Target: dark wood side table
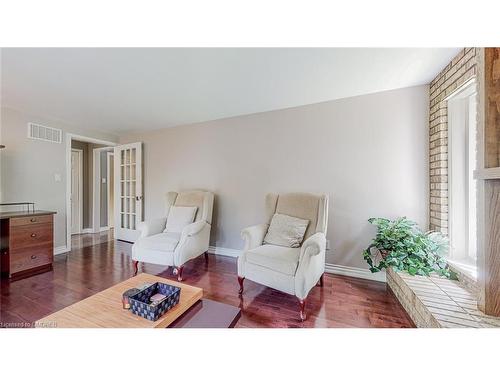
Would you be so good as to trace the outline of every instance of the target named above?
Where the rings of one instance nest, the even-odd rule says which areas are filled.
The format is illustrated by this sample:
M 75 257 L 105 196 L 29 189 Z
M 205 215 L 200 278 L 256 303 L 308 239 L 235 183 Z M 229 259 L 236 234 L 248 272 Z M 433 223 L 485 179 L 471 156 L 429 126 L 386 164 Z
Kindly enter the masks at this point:
M 168 328 L 233 328 L 241 317 L 241 311 L 239 308 L 226 304 L 206 299 L 201 299 L 195 303 L 192 307 L 171 324 Z
M 0 212 L 0 250 L 1 274 L 11 278 L 18 278 L 52 270 L 54 245 L 53 244 L 53 215 L 57 212 L 49 211 L 32 210 L 25 211 Z

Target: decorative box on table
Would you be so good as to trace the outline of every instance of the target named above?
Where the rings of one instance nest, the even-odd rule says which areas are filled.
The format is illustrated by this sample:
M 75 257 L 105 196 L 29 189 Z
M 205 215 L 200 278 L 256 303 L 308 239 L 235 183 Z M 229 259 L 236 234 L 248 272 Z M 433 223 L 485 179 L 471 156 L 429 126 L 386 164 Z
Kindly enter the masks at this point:
M 181 288 L 167 284 L 156 282 L 145 289 L 129 297 L 130 306 L 130 310 L 135 314 L 152 321 L 156 321 L 159 317 L 175 306 L 179 301 Z M 159 293 L 167 297 L 156 304 L 150 302 L 151 297 Z

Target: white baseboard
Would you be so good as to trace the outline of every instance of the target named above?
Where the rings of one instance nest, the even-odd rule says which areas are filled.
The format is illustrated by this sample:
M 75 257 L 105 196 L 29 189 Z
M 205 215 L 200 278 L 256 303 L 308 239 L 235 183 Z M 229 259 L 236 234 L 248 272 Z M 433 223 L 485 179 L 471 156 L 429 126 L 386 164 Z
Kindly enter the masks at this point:
M 226 248 L 221 247 L 209 246 L 209 253 L 219 255 L 233 257 L 237 257 L 241 254 L 241 250 Z
M 65 245 L 63 245 L 54 248 L 54 255 L 57 255 L 65 253 L 69 251 Z
M 325 272 L 333 274 L 341 275 L 359 278 L 371 280 L 375 281 L 386 282 L 386 272 L 381 272 L 373 273 L 369 270 L 360 268 L 340 265 L 327 263 L 325 265 Z
M 325 266 L 325 272 L 333 274 L 348 276 L 352 277 L 384 282 L 386 282 L 386 276 L 385 272 L 371 273 L 369 270 L 360 268 L 326 263 Z M 237 257 L 241 254 L 241 250 L 220 247 L 210 246 L 209 249 L 209 253 L 225 256 L 233 257 Z
M 107 231 L 111 228 L 108 226 L 104 226 L 106 227 L 100 227 L 98 232 L 94 232 L 94 229 L 92 228 L 84 228 L 81 233 L 82 234 L 92 234 L 99 233 L 105 231 Z

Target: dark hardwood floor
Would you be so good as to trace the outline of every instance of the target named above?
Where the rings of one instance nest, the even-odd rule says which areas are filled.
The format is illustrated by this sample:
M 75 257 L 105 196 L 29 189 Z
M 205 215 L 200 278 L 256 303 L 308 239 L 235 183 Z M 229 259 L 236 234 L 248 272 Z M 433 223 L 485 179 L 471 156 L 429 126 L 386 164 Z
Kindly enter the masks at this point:
M 414 327 L 407 314 L 384 283 L 326 274 L 323 288 L 315 287 L 309 294 L 306 309 L 309 318 L 301 324 L 298 318 L 297 298 L 246 280 L 242 301 L 238 296 L 238 285 L 236 273 L 236 259 L 229 257 L 210 255 L 208 265 L 202 256 L 188 263 L 184 270 L 185 282 L 203 288 L 205 298 L 242 307 L 242 316 L 236 327 Z M 16 281 L 1 280 L 0 321 L 3 326 L 15 323 L 30 323 L 109 287 L 132 276 L 133 268 L 130 256 L 131 244 L 113 240 L 110 233 L 105 232 L 97 235 L 83 235 L 73 236 L 73 251 L 67 255 L 62 254 L 55 257 L 53 271 Z M 165 267 L 141 263 L 138 271 L 154 274 L 175 280 L 171 270 L 166 271 Z

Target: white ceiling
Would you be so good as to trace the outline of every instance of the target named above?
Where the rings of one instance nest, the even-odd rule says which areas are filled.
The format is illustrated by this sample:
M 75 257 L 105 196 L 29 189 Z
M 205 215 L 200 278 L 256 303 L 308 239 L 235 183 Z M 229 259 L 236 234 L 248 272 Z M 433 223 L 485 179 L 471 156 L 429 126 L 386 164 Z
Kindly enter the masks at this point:
M 460 49 L 456 48 L 392 49 L 367 48 L 349 49 L 344 48 L 248 49 L 231 48 L 227 49 L 113 48 L 67 49 L 34 48 L 30 49 L 2 49 L 2 105 L 61 120 L 75 125 L 98 129 L 116 134 L 174 126 L 292 107 L 381 91 L 429 83 Z

